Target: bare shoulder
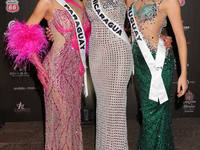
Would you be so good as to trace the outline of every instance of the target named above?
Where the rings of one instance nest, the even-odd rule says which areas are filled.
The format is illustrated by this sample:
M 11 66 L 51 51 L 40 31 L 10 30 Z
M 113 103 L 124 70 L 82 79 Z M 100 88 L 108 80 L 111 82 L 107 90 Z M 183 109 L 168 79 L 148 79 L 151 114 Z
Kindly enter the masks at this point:
M 163 0 L 160 4 L 160 10 L 166 13 L 167 13 L 168 10 L 179 9 L 180 7 L 180 5 L 179 0 Z
M 53 3 L 53 0 L 39 0 L 37 4 L 36 9 L 39 9 L 47 11 L 48 10 L 52 7 Z
M 53 4 L 53 0 L 39 0 L 39 1 L 41 4 L 52 5 Z
M 127 10 L 133 2 L 135 0 L 124 0 L 127 2 L 125 2 L 127 6 Z
M 54 8 L 54 0 L 39 0 L 38 4 L 40 5 L 40 9 L 42 9 L 46 12 L 44 18 L 47 20 L 49 20 L 52 16 Z
M 27 22 L 27 24 L 36 24 L 40 23 L 40 22 L 44 17 L 47 21 L 48 20 L 51 18 L 51 12 L 53 1 L 54 0 L 39 0 L 33 12 Z
M 82 0 L 83 7 L 85 7 L 87 0 Z

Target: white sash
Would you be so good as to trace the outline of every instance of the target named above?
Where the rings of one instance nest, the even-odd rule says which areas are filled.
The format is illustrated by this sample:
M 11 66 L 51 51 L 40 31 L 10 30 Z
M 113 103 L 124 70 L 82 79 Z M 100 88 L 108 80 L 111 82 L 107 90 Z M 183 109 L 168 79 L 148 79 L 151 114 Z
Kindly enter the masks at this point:
M 131 46 L 130 42 L 127 35 L 123 29 L 115 22 L 106 16 L 106 15 L 102 10 L 102 8 L 99 0 L 91 0 L 92 7 L 95 13 L 99 18 L 112 32 L 123 40 Z
M 84 77 L 84 82 L 85 88 L 84 90 L 86 98 L 88 96 L 87 81 L 87 74 L 86 67 L 87 69 L 86 62 L 86 58 L 85 54 L 86 50 L 86 41 L 85 34 L 83 29 L 82 24 L 78 16 L 75 12 L 65 1 L 66 0 L 56 0 L 57 2 L 67 10 L 73 19 L 75 24 L 77 37 L 78 44 L 79 46 L 80 54 L 83 66 L 85 70 Z
M 162 79 L 162 70 L 164 65 L 165 57 L 165 53 L 166 49 L 164 45 L 163 46 L 163 41 L 160 37 L 159 40 L 157 52 L 155 61 L 151 53 L 144 40 L 143 36 L 139 30 L 134 16 L 133 9 L 133 4 L 135 3 L 132 3 L 127 13 L 128 13 L 128 17 L 132 28 L 136 38 L 138 44 L 145 60 L 149 68 L 152 77 L 150 86 L 149 99 L 154 101 L 158 102 L 158 98 L 160 103 L 161 104 L 167 101 L 168 99 L 167 93 Z

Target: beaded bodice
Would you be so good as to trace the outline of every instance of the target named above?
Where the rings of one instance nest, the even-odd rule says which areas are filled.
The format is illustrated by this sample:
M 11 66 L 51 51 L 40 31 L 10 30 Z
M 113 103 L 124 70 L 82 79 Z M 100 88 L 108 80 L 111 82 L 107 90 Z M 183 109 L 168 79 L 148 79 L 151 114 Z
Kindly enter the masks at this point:
M 76 53 L 76 58 L 71 58 L 72 59 L 77 60 L 78 63 L 81 67 L 81 62 L 79 49 L 76 32 L 74 20 L 73 19 L 67 10 L 55 9 L 52 17 L 48 22 L 48 24 L 52 34 L 54 41 L 50 51 L 49 52 L 47 56 L 46 56 L 43 64 L 46 65 L 51 66 L 46 68 L 56 68 L 58 65 L 57 72 L 55 73 L 62 72 L 64 68 L 60 67 L 61 66 L 66 64 L 69 62 L 69 58 L 65 58 L 70 54 L 74 55 L 73 57 L 75 57 Z M 86 38 L 86 52 L 88 48 L 88 46 L 90 33 L 91 31 L 91 27 L 89 22 L 84 11 L 78 12 L 81 12 L 77 14 L 79 17 L 82 23 Z M 48 73 L 52 74 L 55 72 L 51 71 Z M 81 69 L 82 67 L 78 68 Z
M 159 8 L 163 0 L 136 0 L 134 1 L 133 12 L 138 26 L 141 33 L 142 33 L 147 44 L 156 48 L 160 35 L 161 31 L 164 26 L 166 26 L 166 14 L 162 12 L 161 12 Z M 133 39 L 134 41 L 134 37 L 133 35 Z
M 70 15 L 66 10 L 54 9 L 53 17 L 48 22 L 49 27 L 50 27 L 52 34 L 54 38 L 54 46 L 59 49 L 62 46 L 65 44 L 70 44 L 71 48 L 74 49 L 79 50 L 76 33 L 75 28 L 75 24 L 73 19 Z M 87 46 L 88 45 L 91 28 L 90 24 L 84 12 L 82 12 L 81 17 L 83 29 L 84 29 L 87 42 Z M 88 47 L 87 48 L 88 50 Z
M 134 14 L 138 16 L 138 17 L 141 21 L 145 21 L 153 19 L 157 14 L 156 9 L 156 4 L 155 3 L 151 4 L 148 4 L 145 6 L 140 7 L 137 11 L 135 7 L 133 7 Z
M 103 0 L 105 1 L 100 1 L 102 7 L 102 11 L 111 19 L 114 21 L 123 28 L 124 28 L 124 23 L 126 10 L 126 4 L 121 0 Z M 86 5 L 86 12 L 89 19 L 92 25 L 97 25 L 100 27 L 103 25 L 104 26 L 100 19 L 99 19 L 93 11 L 93 9 L 91 5 L 91 0 L 87 0 Z M 98 26 L 94 26 L 96 27 Z

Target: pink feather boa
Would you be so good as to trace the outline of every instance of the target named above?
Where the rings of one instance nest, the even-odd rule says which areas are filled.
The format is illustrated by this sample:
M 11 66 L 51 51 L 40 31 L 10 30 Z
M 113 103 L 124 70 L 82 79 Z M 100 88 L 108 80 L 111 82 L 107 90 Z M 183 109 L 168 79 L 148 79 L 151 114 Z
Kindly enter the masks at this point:
M 24 20 L 21 24 L 19 21 L 15 20 L 15 24 L 9 27 L 8 28 L 4 37 L 6 42 L 7 42 L 6 54 L 7 54 L 11 57 L 14 62 L 15 65 L 19 66 L 21 66 L 24 62 L 26 67 L 29 62 L 29 58 L 32 53 L 36 52 L 39 58 L 41 58 L 43 54 L 46 54 L 46 50 L 44 49 L 47 49 L 49 45 L 45 35 L 44 32 L 46 31 L 39 25 L 29 25 L 31 26 L 26 25 L 25 21 Z

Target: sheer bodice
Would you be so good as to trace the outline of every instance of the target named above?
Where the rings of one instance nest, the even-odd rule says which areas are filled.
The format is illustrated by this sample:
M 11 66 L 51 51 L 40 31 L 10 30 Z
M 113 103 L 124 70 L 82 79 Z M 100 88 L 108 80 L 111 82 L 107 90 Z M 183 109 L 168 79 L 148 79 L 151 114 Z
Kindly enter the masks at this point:
M 59 49 L 67 43 L 69 45 L 71 45 L 71 47 L 77 50 L 79 50 L 76 34 L 74 21 L 73 19 L 67 11 L 58 9 L 54 9 L 54 13 L 53 16 L 49 22 L 48 20 L 48 24 L 51 30 L 54 40 L 53 47 Z M 89 41 L 89 37 L 91 30 L 90 24 L 88 20 L 87 19 L 86 15 L 83 11 L 82 14 L 82 18 L 81 16 L 83 28 L 85 32 L 86 40 L 87 38 L 87 44 Z M 88 45 L 87 48 L 88 50 Z
M 157 48 L 157 46 L 161 31 L 164 26 L 166 26 L 166 14 L 160 11 L 159 7 L 163 0 L 135 0 L 134 3 L 133 10 L 136 21 L 140 31 L 143 35 L 145 40 L 146 40 L 146 43 L 151 45 L 152 46 Z

